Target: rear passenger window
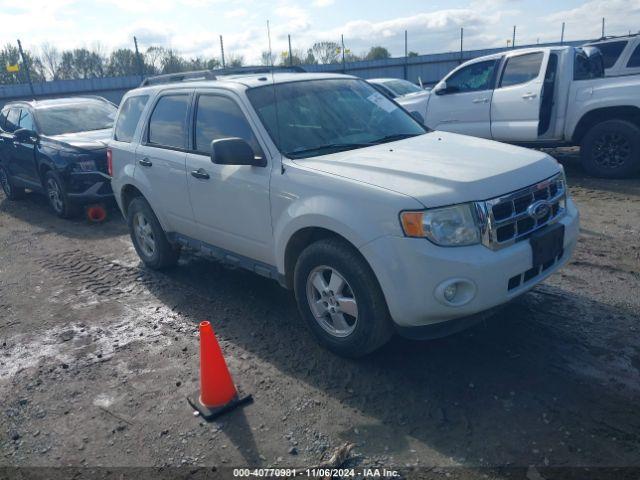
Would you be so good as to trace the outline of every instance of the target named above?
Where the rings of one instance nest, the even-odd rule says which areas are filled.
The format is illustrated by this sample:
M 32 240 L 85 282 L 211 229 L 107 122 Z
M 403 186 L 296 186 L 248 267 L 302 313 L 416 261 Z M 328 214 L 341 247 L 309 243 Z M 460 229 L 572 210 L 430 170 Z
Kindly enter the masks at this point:
M 8 109 L 3 109 L 0 113 L 0 129 L 4 130 L 5 128 L 5 123 L 8 111 Z
M 11 133 L 18 129 L 19 122 L 21 109 L 17 108 L 13 108 L 9 111 L 6 122 L 4 130 Z
M 27 110 L 23 109 L 21 112 L 19 123 L 19 128 L 24 129 L 26 129 L 34 131 L 35 127 L 32 114 Z
M 198 98 L 195 122 L 194 147 L 196 151 L 209 154 L 211 150 L 211 142 L 218 139 L 234 137 L 241 138 L 250 144 L 256 155 L 261 155 L 261 149 L 245 116 L 236 103 L 228 98 L 215 95 L 202 95 Z
M 633 52 L 627 64 L 628 69 L 629 68 L 634 67 L 640 67 L 640 45 L 638 45 Z
M 603 56 L 604 64 L 604 68 L 607 69 L 613 67 L 627 44 L 627 41 L 617 41 L 591 45 L 597 47 L 601 52 Z
M 189 103 L 189 95 L 167 95 L 160 98 L 155 107 L 150 119 L 149 124 L 148 140 L 150 144 L 173 148 L 185 148 L 186 116 Z
M 539 52 L 508 58 L 499 87 L 504 87 L 526 83 L 538 77 L 543 58 L 543 52 Z
M 129 143 L 131 142 L 142 113 L 149 97 L 145 95 L 127 98 L 121 108 L 114 131 L 114 139 L 118 141 Z

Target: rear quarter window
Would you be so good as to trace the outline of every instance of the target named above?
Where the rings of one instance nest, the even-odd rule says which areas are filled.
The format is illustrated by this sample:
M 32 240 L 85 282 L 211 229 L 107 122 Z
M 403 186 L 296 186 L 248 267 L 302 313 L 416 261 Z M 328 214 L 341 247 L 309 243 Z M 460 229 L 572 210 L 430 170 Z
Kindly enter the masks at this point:
M 638 45 L 633 52 L 627 64 L 627 68 L 635 68 L 640 67 L 640 45 Z
M 628 42 L 626 41 L 619 41 L 615 42 L 609 42 L 597 44 L 592 44 L 591 46 L 597 47 L 601 52 L 603 56 L 604 68 L 607 69 L 613 67 L 617 61 Z
M 121 107 L 114 130 L 114 139 L 118 141 L 129 143 L 131 142 L 142 113 L 149 99 L 148 95 L 141 95 L 127 98 Z

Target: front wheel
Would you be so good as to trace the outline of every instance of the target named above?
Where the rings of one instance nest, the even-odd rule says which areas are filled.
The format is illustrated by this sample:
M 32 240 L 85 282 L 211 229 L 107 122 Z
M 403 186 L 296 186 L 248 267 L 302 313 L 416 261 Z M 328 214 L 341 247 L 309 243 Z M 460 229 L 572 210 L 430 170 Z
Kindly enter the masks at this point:
M 640 128 L 633 123 L 623 120 L 613 119 L 596 124 L 586 133 L 581 144 L 581 162 L 585 170 L 593 176 L 608 178 L 623 178 L 632 174 L 640 168 Z
M 61 218 L 70 218 L 76 215 L 78 211 L 77 207 L 71 203 L 67 194 L 66 190 L 62 181 L 58 175 L 52 171 L 48 171 L 45 175 L 44 181 L 46 194 L 51 208 L 56 215 Z
M 127 218 L 131 238 L 137 253 L 145 265 L 152 269 L 159 270 L 177 265 L 180 250 L 169 243 L 167 239 L 164 231 L 151 207 L 144 198 L 139 197 L 132 200 L 127 209 Z
M 21 198 L 24 196 L 25 190 L 24 188 L 15 186 L 15 185 L 8 171 L 4 166 L 0 165 L 0 184 L 6 196 L 10 200 L 16 200 Z
M 371 352 L 386 343 L 393 335 L 393 328 L 384 296 L 372 270 L 366 262 L 354 248 L 342 241 L 335 239 L 329 239 L 315 242 L 304 250 L 297 261 L 294 274 L 294 289 L 299 311 L 320 343 L 339 355 L 347 357 L 359 357 Z

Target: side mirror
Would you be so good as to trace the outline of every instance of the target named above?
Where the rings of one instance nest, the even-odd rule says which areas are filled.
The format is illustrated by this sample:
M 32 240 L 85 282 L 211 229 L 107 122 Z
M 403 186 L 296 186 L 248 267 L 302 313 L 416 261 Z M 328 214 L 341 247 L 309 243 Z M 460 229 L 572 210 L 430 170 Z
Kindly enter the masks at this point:
M 24 142 L 30 140 L 39 138 L 36 132 L 30 129 L 22 128 L 21 128 L 13 132 L 14 133 L 15 139 L 21 142 Z
M 258 166 L 262 167 L 266 166 L 266 161 L 264 157 L 256 156 L 251 146 L 244 140 L 240 138 L 231 137 L 212 141 L 211 146 L 211 162 L 224 165 L 245 165 Z
M 433 92 L 437 95 L 442 95 L 447 93 L 448 89 L 447 85 L 445 81 L 442 81 L 437 85 L 433 88 Z

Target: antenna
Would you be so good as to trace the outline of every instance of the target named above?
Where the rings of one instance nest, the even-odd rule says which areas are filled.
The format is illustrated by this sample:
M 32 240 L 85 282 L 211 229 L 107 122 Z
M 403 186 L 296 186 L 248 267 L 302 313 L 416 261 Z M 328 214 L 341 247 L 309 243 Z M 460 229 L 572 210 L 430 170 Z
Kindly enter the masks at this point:
M 276 121 L 276 134 L 278 138 L 278 149 L 282 148 L 281 147 L 281 141 L 280 128 L 279 117 L 278 104 L 277 93 L 275 85 L 274 68 L 274 61 L 272 51 L 270 28 L 270 23 L 268 19 L 267 21 L 268 46 L 269 48 L 269 57 L 271 65 L 271 70 L 272 84 L 274 99 L 274 105 Z M 284 174 L 285 170 L 281 154 L 280 158 L 281 166 L 281 174 Z

